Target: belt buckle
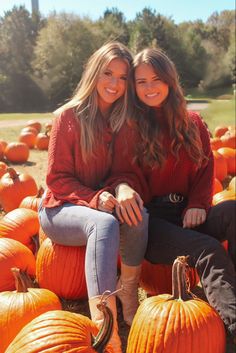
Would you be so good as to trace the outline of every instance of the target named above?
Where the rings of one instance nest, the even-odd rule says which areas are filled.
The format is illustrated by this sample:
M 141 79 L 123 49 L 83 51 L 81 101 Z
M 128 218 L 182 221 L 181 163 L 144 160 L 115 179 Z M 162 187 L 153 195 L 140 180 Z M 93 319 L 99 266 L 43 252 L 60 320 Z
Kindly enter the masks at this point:
M 179 203 L 183 201 L 184 199 L 184 197 L 180 194 L 175 193 L 171 193 L 170 192 L 169 197 L 170 202 L 175 203 Z

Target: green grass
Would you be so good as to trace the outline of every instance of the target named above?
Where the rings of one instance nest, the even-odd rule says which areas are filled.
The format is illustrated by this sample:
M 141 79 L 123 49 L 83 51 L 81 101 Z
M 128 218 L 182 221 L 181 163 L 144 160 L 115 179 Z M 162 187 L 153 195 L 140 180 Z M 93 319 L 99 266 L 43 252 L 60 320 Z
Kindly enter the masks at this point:
M 35 120 L 39 120 L 42 118 L 52 118 L 53 116 L 53 114 L 51 113 L 4 113 L 0 114 L 0 120 L 30 120 L 34 119 Z
M 216 126 L 219 125 L 235 125 L 235 101 L 234 99 L 229 101 L 225 100 L 215 100 L 210 103 L 208 108 L 205 109 L 201 111 L 201 114 L 204 119 L 208 125 L 210 131 L 213 131 Z

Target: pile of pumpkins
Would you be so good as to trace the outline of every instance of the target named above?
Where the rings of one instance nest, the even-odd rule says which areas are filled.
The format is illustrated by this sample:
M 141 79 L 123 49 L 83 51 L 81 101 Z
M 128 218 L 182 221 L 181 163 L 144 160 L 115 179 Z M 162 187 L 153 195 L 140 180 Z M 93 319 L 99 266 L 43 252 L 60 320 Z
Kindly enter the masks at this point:
M 44 190 L 38 187 L 35 180 L 31 175 L 24 173 L 19 173 L 13 168 L 9 168 L 4 162 L 0 162 L 0 204 L 5 213 L 0 223 L 0 353 L 13 353 L 26 351 L 30 353 L 45 352 L 102 352 L 109 332 L 101 334 L 88 317 L 62 310 L 61 298 L 72 300 L 88 298 L 85 277 L 85 247 L 76 247 L 64 246 L 53 243 L 47 236 L 40 227 L 38 216 L 38 210 Z M 222 322 L 218 315 L 207 303 L 194 298 L 189 298 L 189 293 L 185 286 L 187 280 L 191 288 L 195 286 L 199 280 L 196 270 L 187 268 L 185 259 L 179 258 L 173 266 L 150 264 L 147 260 L 143 262 L 140 285 L 148 294 L 154 296 L 144 300 L 137 313 L 129 335 L 127 353 L 144 353 L 159 352 L 156 345 L 164 345 L 169 348 L 161 351 L 170 353 L 174 340 L 181 346 L 182 352 L 198 353 L 201 349 L 199 345 L 200 337 L 204 341 L 209 342 L 208 353 L 223 353 L 225 348 L 225 330 Z M 215 193 L 214 197 L 221 192 L 230 191 L 227 195 L 214 201 L 215 204 L 228 199 L 235 199 L 235 144 L 230 147 L 221 145 L 218 149 L 214 149 L 212 141 L 216 172 Z M 174 318 L 178 314 L 180 322 L 183 310 L 189 315 L 197 306 L 200 313 L 204 312 L 205 317 L 203 321 L 201 314 L 195 314 L 196 324 L 190 333 L 186 320 L 186 325 L 181 322 L 181 330 Z M 224 159 L 226 168 L 221 175 L 217 168 L 218 154 Z M 223 186 L 227 178 L 227 186 L 225 190 L 219 192 L 218 182 Z M 114 353 L 112 349 L 108 344 L 105 353 Z M 160 342 L 156 344 L 154 338 L 158 336 Z M 194 342 L 195 350 L 188 348 Z M 210 333 L 214 326 L 214 334 L 212 338 Z M 98 334 L 98 342 L 92 339 Z M 201 335 L 194 335 L 198 329 Z M 234 164 L 230 158 L 234 154 Z M 176 284 L 172 289 L 172 282 Z M 216 141 L 217 136 L 211 139 Z M 193 308 L 189 306 L 193 302 Z M 104 326 L 109 327 L 109 323 Z
M 94 352 L 93 347 L 103 347 L 107 340 L 107 336 L 111 331 L 107 329 L 101 334 L 90 319 L 81 315 L 62 310 L 61 298 L 70 299 L 87 298 L 87 292 L 84 271 L 85 247 L 66 247 L 54 244 L 46 236 L 40 228 L 38 213 L 38 209 L 43 191 L 42 187 L 38 189 L 35 179 L 31 175 L 24 173 L 19 173 L 13 168 L 7 167 L 0 180 L 0 204 L 5 213 L 0 222 L 0 338 L 0 353 L 9 352 L 45 352 L 48 348 L 52 352 L 70 352 L 69 348 L 74 347 L 74 351 L 89 352 Z M 114 353 L 112 349 L 108 347 L 106 353 Z
M 42 124 L 38 121 L 34 120 L 29 120 L 24 128 L 21 129 L 18 139 L 18 141 L 14 142 L 7 143 L 6 141 L 0 140 L 0 160 L 5 159 L 12 163 L 24 163 L 29 159 L 30 149 L 47 150 L 48 148 L 50 136 L 50 131 L 52 126 L 52 122 L 46 122 L 44 128 L 45 128 L 44 132 L 41 132 L 42 128 Z

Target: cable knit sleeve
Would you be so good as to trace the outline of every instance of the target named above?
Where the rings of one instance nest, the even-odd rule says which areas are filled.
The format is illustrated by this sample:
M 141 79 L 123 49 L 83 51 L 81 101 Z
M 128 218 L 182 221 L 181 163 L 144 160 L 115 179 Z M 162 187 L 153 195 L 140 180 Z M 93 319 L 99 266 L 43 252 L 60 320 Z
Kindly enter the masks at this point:
M 78 178 L 78 163 L 81 168 L 86 168 L 81 157 L 78 161 L 78 149 L 80 149 L 79 138 L 79 125 L 74 116 L 72 110 L 69 110 L 62 113 L 59 117 L 55 118 L 51 132 L 48 154 L 48 166 L 46 180 L 47 186 L 54 201 L 52 205 L 61 204 L 64 202 L 69 202 L 94 208 L 97 208 L 98 197 L 103 190 L 102 188 L 98 191 L 84 185 Z M 49 204 L 45 207 L 54 207 Z
M 191 112 L 190 115 L 199 128 L 201 140 L 202 142 L 203 150 L 208 159 L 197 171 L 192 178 L 191 183 L 191 188 L 188 197 L 188 205 L 185 211 L 190 208 L 202 208 L 207 211 L 211 207 L 212 201 L 213 192 L 214 172 L 214 160 L 210 145 L 210 138 L 209 133 L 200 116 L 196 113 Z
M 145 203 L 149 201 L 150 195 L 149 188 L 142 169 L 139 164 L 134 161 L 135 152 L 137 144 L 141 142 L 137 131 L 135 127 L 132 127 L 127 124 L 125 124 L 117 135 L 114 147 L 114 151 L 111 171 L 110 176 L 106 181 L 106 185 L 108 185 L 114 188 L 121 183 L 126 183 L 134 189 L 141 197 Z

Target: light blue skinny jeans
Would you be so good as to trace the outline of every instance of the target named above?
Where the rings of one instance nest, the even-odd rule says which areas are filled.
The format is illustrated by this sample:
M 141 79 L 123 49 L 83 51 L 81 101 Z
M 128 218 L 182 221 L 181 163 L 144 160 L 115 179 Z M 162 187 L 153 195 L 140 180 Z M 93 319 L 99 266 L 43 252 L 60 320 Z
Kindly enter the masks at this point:
M 61 206 L 53 208 L 44 208 L 40 207 L 39 212 L 40 223 L 43 230 L 52 241 L 58 244 L 69 246 L 86 246 L 85 267 L 85 272 L 88 294 L 89 298 L 101 294 L 106 290 L 114 291 L 116 287 L 117 267 L 117 261 L 118 255 L 120 252 L 121 261 L 127 265 L 132 266 L 136 266 L 142 263 L 146 249 L 148 237 L 148 214 L 145 208 L 143 211 L 143 220 L 136 226 L 131 227 L 126 224 L 120 225 L 118 220 L 111 214 L 87 207 L 66 203 Z

